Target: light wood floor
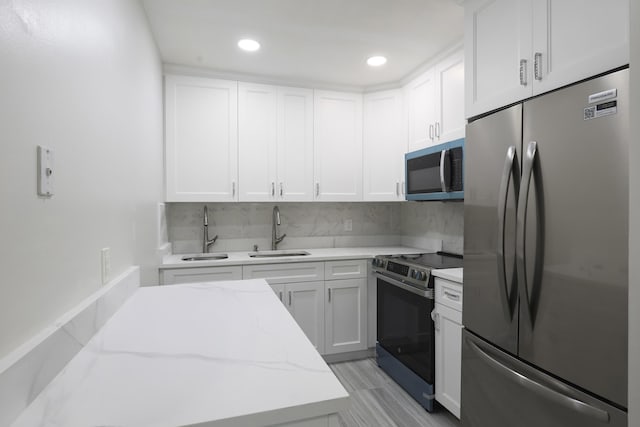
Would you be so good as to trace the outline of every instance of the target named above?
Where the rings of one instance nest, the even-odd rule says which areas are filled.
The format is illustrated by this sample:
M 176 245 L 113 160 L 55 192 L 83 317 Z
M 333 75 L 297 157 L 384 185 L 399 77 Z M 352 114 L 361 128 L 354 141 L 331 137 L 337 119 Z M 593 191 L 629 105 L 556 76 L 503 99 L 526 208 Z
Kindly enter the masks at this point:
M 351 396 L 351 404 L 349 409 L 339 413 L 339 420 L 342 427 L 460 427 L 459 421 L 445 409 L 438 405 L 432 414 L 426 411 L 385 373 L 378 366 L 373 358 L 355 361 L 336 363 L 329 365 Z

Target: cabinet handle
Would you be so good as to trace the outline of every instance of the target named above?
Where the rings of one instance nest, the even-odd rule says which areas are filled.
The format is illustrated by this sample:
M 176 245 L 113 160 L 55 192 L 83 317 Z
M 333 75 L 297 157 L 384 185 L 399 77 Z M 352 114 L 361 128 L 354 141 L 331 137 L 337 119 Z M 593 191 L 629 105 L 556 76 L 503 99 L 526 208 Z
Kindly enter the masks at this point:
M 331 288 L 328 288 L 328 302 L 331 302 Z
M 405 192 L 405 183 L 403 180 L 401 183 L 401 192 L 404 196 Z
M 444 290 L 444 295 L 450 299 L 455 300 L 453 301 L 457 301 L 460 299 L 460 295 L 455 294 L 445 291 Z
M 279 291 L 279 298 L 282 303 L 283 301 L 283 291 Z
M 537 51 L 534 55 L 534 76 L 536 80 L 541 81 L 542 79 L 541 65 L 542 59 L 542 53 L 538 52 Z
M 429 127 L 429 139 L 433 140 L 434 138 L 434 128 L 433 124 L 430 124 Z
M 292 302 L 292 293 L 290 290 L 288 293 L 288 305 L 291 306 Z
M 319 197 L 320 189 L 319 183 L 316 183 L 316 197 Z
M 275 197 L 275 182 L 272 182 L 271 185 L 271 193 L 272 197 Z
M 400 187 L 400 183 L 398 182 L 396 182 L 396 194 L 399 198 L 400 194 L 400 190 L 399 187 Z
M 440 124 L 441 123 L 437 122 L 435 124 L 435 134 L 436 138 L 440 139 Z
M 527 70 L 527 60 L 525 59 L 521 59 L 520 62 L 520 69 L 519 67 L 520 73 L 520 84 L 523 86 L 527 86 L 527 76 L 526 78 Z
M 283 197 L 284 192 L 283 187 L 283 182 L 280 182 L 280 197 Z
M 236 191 L 236 183 L 234 180 L 232 183 L 232 197 L 235 197 Z

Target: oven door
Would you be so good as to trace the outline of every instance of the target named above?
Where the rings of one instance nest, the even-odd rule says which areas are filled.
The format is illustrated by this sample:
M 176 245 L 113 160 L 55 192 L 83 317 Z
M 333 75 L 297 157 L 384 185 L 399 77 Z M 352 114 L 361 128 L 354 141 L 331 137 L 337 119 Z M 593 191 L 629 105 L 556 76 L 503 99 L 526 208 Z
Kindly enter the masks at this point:
M 435 354 L 434 325 L 430 315 L 434 307 L 434 301 L 429 292 L 416 288 L 376 272 L 377 288 L 377 340 L 379 345 L 429 384 L 434 384 Z

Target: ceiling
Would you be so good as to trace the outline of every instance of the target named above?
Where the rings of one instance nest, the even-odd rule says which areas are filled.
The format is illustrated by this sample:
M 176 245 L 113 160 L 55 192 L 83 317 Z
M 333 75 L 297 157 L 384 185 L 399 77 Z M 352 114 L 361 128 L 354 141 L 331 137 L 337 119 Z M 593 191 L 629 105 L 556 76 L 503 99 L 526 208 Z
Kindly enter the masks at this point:
M 463 39 L 463 8 L 454 0 L 142 0 L 164 63 L 211 69 L 216 72 L 261 76 L 284 81 L 347 86 L 364 88 L 395 83 L 407 76 L 438 53 Z M 251 53 L 241 51 L 236 44 L 240 38 L 254 38 L 263 45 L 259 51 Z M 377 68 L 366 66 L 366 59 L 373 55 L 385 55 L 388 59 L 387 64 Z

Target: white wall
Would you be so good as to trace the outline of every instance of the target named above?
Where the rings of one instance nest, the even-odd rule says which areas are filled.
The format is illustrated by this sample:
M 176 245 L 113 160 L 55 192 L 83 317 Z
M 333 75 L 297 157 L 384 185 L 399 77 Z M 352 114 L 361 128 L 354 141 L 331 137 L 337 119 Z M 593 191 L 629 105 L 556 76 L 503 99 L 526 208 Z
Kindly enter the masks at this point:
M 132 265 L 143 265 L 143 281 L 152 281 L 156 247 L 156 204 L 162 197 L 162 87 L 161 64 L 142 8 L 136 0 L 58 0 L 54 2 L 37 0 L 0 0 L 0 235 L 0 358 L 8 353 L 101 286 L 100 248 L 111 247 L 113 277 Z M 40 143 L 55 150 L 55 195 L 49 201 L 36 196 L 36 147 Z
M 630 4 L 631 58 L 631 118 L 630 177 L 630 222 L 629 283 L 630 287 L 629 298 L 629 398 L 629 426 L 640 426 L 640 265 L 638 261 L 640 257 L 640 1 L 632 0 Z

